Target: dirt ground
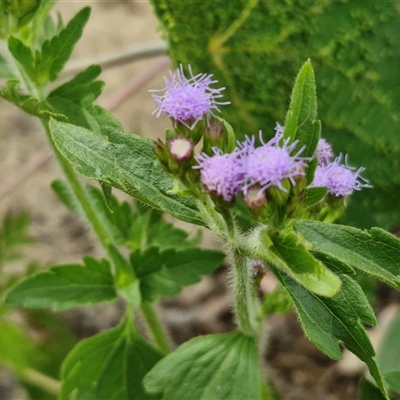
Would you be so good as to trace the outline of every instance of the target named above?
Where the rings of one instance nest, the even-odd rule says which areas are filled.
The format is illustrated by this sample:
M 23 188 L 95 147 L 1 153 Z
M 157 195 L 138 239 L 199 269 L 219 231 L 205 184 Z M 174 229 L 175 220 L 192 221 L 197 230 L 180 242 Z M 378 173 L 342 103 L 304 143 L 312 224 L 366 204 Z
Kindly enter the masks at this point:
M 0 99 L 0 222 L 8 212 L 29 211 L 32 221 L 30 231 L 37 243 L 27 250 L 25 259 L 8 266 L 8 271 L 23 270 L 29 260 L 38 260 L 42 266 L 56 263 L 77 262 L 84 255 L 101 255 L 102 251 L 95 242 L 87 227 L 64 208 L 53 193 L 49 186 L 53 180 L 62 176 L 54 160 L 48 158 L 49 148 L 39 123 Z M 339 372 L 337 365 L 319 352 L 304 336 L 294 315 L 290 314 L 286 316 L 273 316 L 269 322 L 270 342 L 266 356 L 266 371 L 284 400 L 355 400 L 360 373 L 358 369 L 348 373 Z M 161 40 L 158 24 L 147 1 L 132 1 L 59 1 L 55 8 L 67 22 L 79 9 L 87 5 L 92 6 L 92 14 L 83 36 L 73 55 L 73 60 L 91 59 L 97 55 Z M 160 306 L 163 310 L 163 319 L 177 345 L 195 335 L 226 331 L 234 328 L 231 311 L 231 301 L 226 289 L 227 280 L 225 267 L 175 298 L 165 300 Z M 115 99 L 132 79 L 139 79 L 158 65 L 164 66 L 155 78 L 136 91 L 130 98 L 114 110 L 126 130 L 152 137 L 162 137 L 168 121 L 153 118 L 154 103 L 147 91 L 151 88 L 163 87 L 162 76 L 169 70 L 164 58 L 159 57 L 108 69 L 100 75 L 107 85 L 99 102 L 106 107 L 115 106 Z M 81 337 L 96 333 L 117 323 L 120 313 L 120 305 L 113 306 L 87 307 L 63 314 L 66 320 Z M 207 236 L 206 246 L 218 248 L 220 244 Z M 22 400 L 20 392 L 14 392 L 7 399 Z M 6 400 L 2 395 L 0 382 L 0 398 Z

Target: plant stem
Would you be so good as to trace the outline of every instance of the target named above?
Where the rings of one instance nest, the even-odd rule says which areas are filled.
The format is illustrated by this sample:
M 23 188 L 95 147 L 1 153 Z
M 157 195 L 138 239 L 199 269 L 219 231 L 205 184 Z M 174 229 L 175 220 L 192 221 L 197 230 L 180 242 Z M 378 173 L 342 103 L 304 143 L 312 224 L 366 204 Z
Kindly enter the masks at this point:
M 28 368 L 21 371 L 20 373 L 23 380 L 40 388 L 47 392 L 52 394 L 58 396 L 61 388 L 61 382 L 54 379 L 36 370 Z
M 255 307 L 257 303 L 256 302 L 252 278 L 249 271 L 248 264 L 248 258 L 239 246 L 240 239 L 241 235 L 237 228 L 229 208 L 221 208 L 221 214 L 217 213 L 211 202 L 201 202 L 203 214 L 206 216 L 206 221 L 212 224 L 211 229 L 216 228 L 218 236 L 224 241 L 227 246 L 227 252 L 230 256 L 230 261 L 232 265 L 234 294 L 235 310 L 236 317 L 239 328 L 242 332 L 251 336 L 255 336 L 258 332 Z M 225 227 L 220 223 L 224 223 Z
M 164 354 L 168 354 L 172 351 L 167 338 L 160 322 L 151 304 L 147 302 L 143 302 L 141 305 L 141 310 L 144 317 L 147 323 L 148 327 L 151 332 L 155 342 L 159 348 Z

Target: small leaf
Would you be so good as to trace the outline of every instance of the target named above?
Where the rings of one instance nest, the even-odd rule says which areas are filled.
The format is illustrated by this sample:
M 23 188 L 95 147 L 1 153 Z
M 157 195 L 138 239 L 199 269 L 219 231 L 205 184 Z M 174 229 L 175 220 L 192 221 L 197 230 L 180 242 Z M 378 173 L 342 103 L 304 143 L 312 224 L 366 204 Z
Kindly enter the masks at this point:
M 46 271 L 40 272 L 24 279 L 6 293 L 5 298 L 5 302 L 9 304 L 22 305 L 28 308 L 37 308 L 52 307 L 57 310 L 66 309 L 72 307 L 89 303 L 93 304 L 116 299 L 116 293 L 113 278 L 110 272 L 110 264 L 105 260 L 99 260 L 89 257 L 84 257 L 84 266 L 77 264 L 69 264 L 53 267 Z
M 62 366 L 62 379 L 61 400 L 79 399 L 106 400 L 128 400 L 132 399 L 149 400 L 154 400 L 160 397 L 147 394 L 142 385 L 142 378 L 163 356 L 151 346 L 137 333 L 128 317 L 120 326 L 84 340 L 77 345 L 66 358 Z
M 14 104 L 29 114 L 33 115 L 45 120 L 49 120 L 51 118 L 62 120 L 66 120 L 64 116 L 48 110 L 48 106 L 44 103 L 35 98 L 28 95 L 24 95 L 19 92 L 20 81 L 14 79 L 10 79 L 3 88 L 0 92 L 0 97 L 2 97 L 6 100 Z
M 72 191 L 66 182 L 61 180 L 56 180 L 51 183 L 51 187 L 63 204 L 73 213 L 79 216 L 84 217 L 84 213 L 80 205 L 76 199 Z
M 367 379 L 363 378 L 361 382 L 359 395 L 358 400 L 387 400 L 387 399 L 375 385 Z
M 76 165 L 78 172 L 90 179 L 95 179 L 122 190 L 141 201 L 161 211 L 172 215 L 179 219 L 196 224 L 205 225 L 193 200 L 174 194 L 170 193 L 174 185 L 172 179 L 165 174 L 154 154 L 154 145 L 151 140 L 134 134 L 129 134 L 117 129 L 109 129 L 107 137 L 100 135 L 79 127 L 53 120 L 49 124 L 53 138 L 60 152 L 71 162 Z
M 309 207 L 314 205 L 321 201 L 326 195 L 327 193 L 327 188 L 321 187 L 312 187 L 305 190 L 305 198 L 304 205 L 305 207 Z
M 288 290 L 300 319 L 304 331 L 311 341 L 323 352 L 333 359 L 337 360 L 342 358 L 339 343 L 343 342 L 346 347 L 358 357 L 367 364 L 370 371 L 382 393 L 387 397 L 382 378 L 374 357 L 375 353 L 367 334 L 359 319 L 357 302 L 360 302 L 351 291 L 352 286 L 347 284 L 350 278 L 341 275 L 342 281 L 342 287 L 336 296 L 329 298 L 316 295 L 308 291 L 285 273 L 271 266 L 280 283 Z
M 340 288 L 341 282 L 339 278 L 319 261 L 313 257 L 303 244 L 299 240 L 295 234 L 291 233 L 280 232 L 270 237 L 273 243 L 271 251 L 275 252 L 284 262 L 287 267 L 284 269 L 306 288 L 311 291 L 319 295 L 330 297 L 334 296 Z M 276 266 L 279 267 L 278 263 Z
M 383 374 L 384 377 L 386 382 L 392 390 L 393 390 L 400 394 L 400 370 L 395 370 L 397 371 L 389 371 Z
M 400 241 L 392 235 L 381 229 L 377 228 L 373 228 L 367 231 L 345 226 L 308 221 L 300 221 L 296 224 L 296 228 L 312 245 L 312 249 L 330 256 L 339 260 L 375 277 L 400 290 L 400 275 L 399 271 L 400 249 Z
M 131 254 L 131 263 L 140 282 L 140 286 L 142 297 L 142 301 L 153 302 L 157 300 L 162 296 L 171 296 L 180 292 L 183 287 L 199 282 L 202 276 L 211 272 L 221 264 L 224 258 L 224 254 L 218 251 L 195 248 L 190 248 L 178 250 L 170 249 L 162 251 L 155 247 L 151 247 L 143 251 L 138 250 Z
M 70 57 L 75 45 L 82 35 L 83 29 L 90 16 L 90 7 L 85 7 L 74 16 L 74 17 L 61 32 L 50 40 L 46 40 L 43 44 L 41 49 L 41 53 L 37 54 L 36 62 L 37 80 L 38 83 L 45 83 L 49 80 L 54 82 L 57 77 Z
M 317 104 L 315 80 L 312 66 L 309 59 L 306 63 L 304 63 L 296 78 L 291 98 L 290 106 L 286 118 L 284 130 L 284 137 L 290 137 L 294 140 L 299 140 L 298 148 L 306 146 L 303 156 L 312 157 L 315 151 L 320 135 L 320 123 L 316 120 L 317 116 Z
M 11 66 L 7 60 L 0 54 L 0 78 L 10 79 L 15 77 Z
M 36 76 L 35 61 L 34 57 L 30 48 L 23 43 L 22 41 L 15 37 L 11 36 L 8 41 L 8 46 L 9 50 L 12 55 L 21 65 L 32 80 L 35 80 Z
M 254 338 L 245 336 L 239 332 L 234 333 L 203 336 L 192 339 L 185 343 L 158 363 L 144 378 L 144 386 L 149 393 L 162 393 L 162 400 L 239 400 L 260 399 L 260 381 L 258 353 Z

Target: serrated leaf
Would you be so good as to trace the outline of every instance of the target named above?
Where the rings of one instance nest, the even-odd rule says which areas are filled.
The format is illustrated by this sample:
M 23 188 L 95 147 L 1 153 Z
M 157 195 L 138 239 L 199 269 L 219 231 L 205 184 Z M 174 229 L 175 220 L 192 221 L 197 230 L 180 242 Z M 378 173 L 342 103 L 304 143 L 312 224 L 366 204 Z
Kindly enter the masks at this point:
M 315 151 L 320 135 L 320 124 L 316 121 L 317 113 L 317 103 L 315 82 L 314 73 L 309 59 L 302 67 L 297 75 L 292 94 L 288 113 L 287 113 L 283 135 L 288 138 L 299 141 L 298 149 L 305 145 L 304 156 L 308 157 L 312 157 Z
M 143 301 L 153 302 L 164 296 L 171 296 L 180 292 L 183 287 L 199 282 L 202 276 L 211 272 L 221 264 L 224 258 L 224 254 L 218 251 L 195 248 L 190 248 L 177 250 L 173 249 L 169 249 L 162 251 L 155 247 L 150 247 L 143 251 L 137 250 L 131 254 L 131 263 L 134 269 L 136 275 L 140 281 L 140 287 Z
M 62 120 L 66 119 L 63 115 L 53 112 L 49 111 L 46 104 L 31 96 L 21 94 L 19 90 L 20 82 L 15 79 L 10 79 L 3 88 L 0 92 L 0 96 L 6 100 L 14 104 L 29 114 L 33 115 L 45 120 L 49 120 L 51 118 Z
M 339 290 L 341 283 L 340 279 L 319 261 L 311 255 L 304 245 L 299 240 L 294 233 L 280 232 L 270 237 L 274 245 L 269 249 L 278 255 L 285 264 L 290 274 L 307 289 L 319 295 L 330 297 L 334 296 Z
M 120 326 L 84 340 L 79 343 L 66 358 L 62 366 L 62 381 L 61 400 L 81 399 L 94 400 L 154 400 L 160 397 L 147 394 L 142 385 L 142 380 L 146 373 L 161 359 L 162 355 L 147 343 L 138 333 L 133 326 L 128 317 Z
M 154 154 L 154 145 L 151 140 L 134 134 L 129 134 L 117 129 L 109 129 L 107 137 L 98 135 L 81 127 L 53 120 L 49 124 L 52 136 L 60 152 L 71 162 L 75 165 L 78 172 L 90 179 L 94 179 L 106 183 L 123 191 L 152 207 L 174 216 L 179 219 L 199 225 L 205 225 L 194 202 L 190 199 L 170 193 L 174 185 L 172 179 L 165 174 Z
M 85 7 L 74 16 L 64 29 L 61 30 L 59 34 L 51 39 L 44 42 L 41 49 L 41 53 L 36 53 L 36 71 L 37 75 L 36 80 L 39 83 L 45 83 L 49 80 L 54 81 L 62 70 L 65 64 L 68 60 L 73 50 L 75 45 L 82 35 L 83 29 L 90 16 L 90 7 Z
M 192 339 L 182 345 L 173 353 L 167 356 L 157 364 L 144 378 L 144 384 L 147 391 L 151 393 L 162 393 L 161 400 L 238 400 L 259 399 L 261 381 L 258 367 L 259 363 L 258 352 L 254 338 L 248 337 L 238 332 L 233 333 L 203 336 Z
M 26 45 L 19 39 L 11 35 L 8 41 L 8 48 L 13 57 L 21 64 L 25 71 L 32 80 L 35 80 L 36 76 L 36 71 L 34 55 L 32 53 L 31 49 Z
M 53 267 L 46 271 L 40 272 L 26 278 L 19 282 L 6 293 L 5 298 L 5 303 L 16 305 L 22 305 L 28 308 L 39 308 L 52 307 L 57 310 L 61 310 L 88 303 L 93 304 L 116 299 L 116 292 L 114 286 L 114 279 L 110 272 L 110 264 L 105 260 L 99 260 L 89 257 L 84 257 L 84 265 L 76 264 L 68 264 Z
M 343 342 L 345 346 L 359 358 L 366 363 L 379 388 L 384 395 L 388 398 L 379 369 L 374 358 L 375 353 L 367 334 L 361 323 L 355 308 L 349 306 L 347 299 L 356 300 L 350 292 L 351 286 L 346 286 L 347 280 L 343 278 L 343 283 L 342 288 L 337 295 L 331 298 L 321 297 L 309 292 L 286 274 L 274 268 L 275 274 L 283 286 L 288 290 L 300 319 L 303 328 L 306 334 L 313 343 L 323 352 L 333 359 L 337 360 L 342 358 L 339 343 Z
M 392 235 L 381 229 L 377 228 L 373 228 L 367 231 L 340 225 L 308 221 L 300 221 L 296 224 L 296 228 L 312 245 L 312 249 L 326 254 L 373 276 L 400 290 L 400 270 L 399 266 L 400 254 L 400 241 Z

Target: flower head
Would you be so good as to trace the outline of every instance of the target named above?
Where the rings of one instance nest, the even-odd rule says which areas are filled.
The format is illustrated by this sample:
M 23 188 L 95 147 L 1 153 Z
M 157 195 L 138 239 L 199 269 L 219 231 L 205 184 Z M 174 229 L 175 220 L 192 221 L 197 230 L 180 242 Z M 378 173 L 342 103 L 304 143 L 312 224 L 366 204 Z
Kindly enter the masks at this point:
M 290 139 L 283 140 L 279 130 L 273 139 L 257 148 L 254 145 L 254 140 L 247 139 L 240 146 L 242 157 L 242 162 L 244 166 L 246 183 L 243 189 L 245 194 L 250 187 L 256 184 L 260 186 L 262 192 L 272 186 L 276 186 L 284 191 L 288 190 L 282 186 L 282 181 L 288 178 L 295 184 L 294 178 L 300 174 L 304 174 L 307 158 L 299 156 L 303 149 L 301 149 L 296 155 L 291 155 L 298 142 L 289 143 Z
M 213 149 L 214 155 L 210 156 L 204 153 L 197 156 L 195 158 L 199 165 L 192 168 L 200 169 L 200 179 L 206 191 L 214 195 L 222 197 L 225 201 L 229 202 L 235 198 L 241 189 L 243 184 L 244 173 L 242 165 L 239 160 L 237 153 L 223 154 L 219 149 L 214 147 Z
M 372 187 L 367 180 L 361 177 L 360 174 L 366 169 L 362 167 L 355 171 L 354 168 L 347 166 L 347 160 L 345 160 L 345 164 L 340 164 L 341 160 L 341 155 L 332 162 L 330 164 L 317 166 L 311 186 L 317 186 L 326 187 L 329 193 L 337 197 L 350 195 L 355 190 L 359 190 L 365 187 Z
M 190 159 L 193 153 L 194 145 L 191 139 L 186 137 L 182 135 L 177 135 L 169 140 L 168 145 L 169 151 L 172 157 L 178 161 L 184 161 Z
M 161 114 L 165 114 L 173 119 L 175 124 L 179 121 L 189 129 L 193 129 L 196 124 L 205 117 L 214 116 L 214 111 L 220 112 L 218 106 L 228 104 L 230 102 L 220 102 L 216 100 L 222 97 L 221 91 L 226 88 L 213 89 L 210 86 L 218 81 L 212 79 L 212 75 L 202 74 L 193 75 L 190 65 L 189 67 L 190 79 L 186 78 L 183 71 L 183 67 L 181 64 L 175 73 L 170 72 L 171 79 L 164 78 L 166 88 L 161 90 L 152 90 L 152 92 L 164 91 L 163 95 L 152 95 L 158 106 L 154 112 L 158 118 Z
M 333 157 L 333 152 L 332 147 L 325 139 L 321 138 L 319 140 L 315 154 L 315 158 L 316 157 L 318 161 L 318 165 L 323 166 L 321 165 L 326 165 L 330 163 Z

